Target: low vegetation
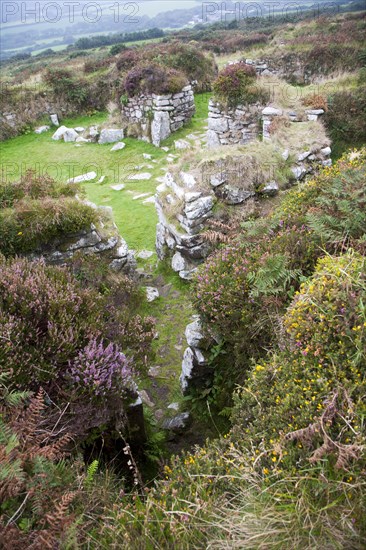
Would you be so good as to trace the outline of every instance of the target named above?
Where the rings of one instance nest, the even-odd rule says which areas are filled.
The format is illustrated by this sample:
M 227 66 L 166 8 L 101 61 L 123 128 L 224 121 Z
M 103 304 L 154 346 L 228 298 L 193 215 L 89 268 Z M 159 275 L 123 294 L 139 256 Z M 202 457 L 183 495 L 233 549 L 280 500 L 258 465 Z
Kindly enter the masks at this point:
M 365 140 L 364 15 L 358 12 L 319 18 L 291 15 L 290 20 L 251 18 L 168 33 L 153 29 L 136 33 L 136 41 L 146 37 L 163 41 L 143 47 L 127 45 L 128 35 L 80 39 L 77 50 L 22 59 L 5 65 L 9 93 L 1 92 L 2 113 L 15 111 L 24 100 L 23 132 L 28 134 L 4 143 L 5 172 L 16 157 L 26 164 L 57 161 L 57 179 L 31 171 L 0 183 L 0 536 L 4 549 L 165 549 L 218 548 L 277 549 L 363 549 L 366 538 L 366 437 L 365 433 L 366 355 L 366 157 Z M 213 190 L 208 176 L 219 167 L 235 172 L 235 187 L 257 191 L 274 178 L 280 187 L 276 197 L 253 196 L 246 206 L 214 205 L 212 227 L 205 235 L 213 250 L 189 284 L 153 257 L 138 260 L 143 286 L 155 282 L 162 294 L 151 305 L 136 278 L 112 271 L 104 256 L 75 254 L 62 266 L 47 265 L 41 252 L 69 236 L 77 236 L 106 222 L 99 212 L 81 199 L 84 195 L 100 205 L 111 205 L 119 231 L 137 251 L 153 247 L 157 219 L 152 205 L 139 199 L 153 193 L 158 180 L 168 167 L 178 177 L 182 170 L 196 176 L 199 191 Z M 295 111 L 301 121 L 291 125 L 280 115 L 271 126 L 271 139 L 201 151 L 202 140 L 189 133 L 205 131 L 209 94 L 196 95 L 196 116 L 163 144 L 171 149 L 178 138 L 189 140 L 190 147 L 168 160 L 164 150 L 128 137 L 119 156 L 108 145 L 60 143 L 32 132 L 34 101 L 59 100 L 67 113 L 82 113 L 84 118 L 61 122 L 74 126 L 106 123 L 106 107 L 115 114 L 120 100 L 141 93 L 173 93 L 194 80 L 197 90 L 213 89 L 215 98 L 229 107 L 256 102 Z M 178 396 L 179 374 L 184 342 L 183 330 L 192 317 L 192 305 L 205 327 L 207 375 L 187 396 Z M 335 162 L 318 170 L 296 186 L 291 171 L 295 155 L 330 144 Z M 161 432 L 168 397 L 174 409 L 193 411 L 196 433 Z M 84 189 L 69 183 L 64 169 L 74 162 L 77 175 L 92 161 L 105 179 L 87 182 Z M 145 420 L 130 422 L 138 407 L 137 388 L 146 388 Z M 130 180 L 128 175 L 149 159 L 150 180 Z M 262 61 L 281 74 L 259 77 L 249 60 Z M 306 120 L 305 109 L 324 109 L 323 123 Z M 8 120 L 3 137 L 14 136 L 18 130 Z M 169 212 L 175 216 L 183 203 L 177 200 Z M 215 217 L 220 207 L 226 212 L 219 224 Z M 34 78 L 40 84 L 35 93 L 30 89 Z
M 4 183 L 0 185 L 0 228 L 2 237 L 0 245 L 0 252 L 8 256 L 23 253 L 31 252 L 53 242 L 58 238 L 62 238 L 66 234 L 76 234 L 82 230 L 89 229 L 91 224 L 98 221 L 98 217 L 94 209 L 75 198 L 76 187 L 72 186 L 60 185 L 48 177 L 37 176 L 34 172 L 29 171 L 15 184 Z
M 213 89 L 216 99 L 231 107 L 235 107 L 240 104 L 257 103 L 255 102 L 266 103 L 269 98 L 269 94 L 267 94 L 260 87 L 256 86 L 256 73 L 255 69 L 252 65 L 248 65 L 242 62 L 239 62 L 228 66 L 221 71 L 218 76 L 213 85 Z

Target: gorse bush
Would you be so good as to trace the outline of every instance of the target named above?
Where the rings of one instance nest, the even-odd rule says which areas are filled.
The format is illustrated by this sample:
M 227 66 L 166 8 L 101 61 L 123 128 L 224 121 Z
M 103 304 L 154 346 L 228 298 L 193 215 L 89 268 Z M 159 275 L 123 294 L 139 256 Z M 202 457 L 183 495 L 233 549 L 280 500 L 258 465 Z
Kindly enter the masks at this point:
M 362 444 L 361 417 L 365 407 L 362 398 L 365 390 L 366 346 L 366 313 L 363 305 L 365 298 L 365 258 L 352 252 L 338 258 L 326 257 L 319 261 L 315 274 L 303 284 L 284 316 L 285 339 L 282 343 L 283 351 L 272 356 L 266 361 L 254 366 L 247 382 L 239 393 L 234 414 L 238 431 L 244 420 L 247 427 L 244 431 L 256 445 L 273 448 L 274 452 L 262 455 L 267 468 L 279 468 L 279 463 L 291 461 L 292 466 L 302 464 L 310 448 L 316 449 L 317 442 L 322 442 L 325 432 L 332 439 L 332 433 L 337 438 L 334 447 L 329 443 L 329 451 L 336 454 L 342 449 L 341 445 L 353 442 L 356 459 L 358 455 L 356 446 Z M 326 411 L 335 395 L 339 406 L 346 409 L 345 413 L 348 421 L 329 416 L 322 429 L 314 426 L 312 433 L 301 432 L 287 437 L 288 441 L 298 441 L 299 445 L 292 446 L 290 451 L 280 457 L 275 448 L 281 441 L 285 445 L 286 433 L 304 430 Z M 310 439 L 303 445 L 307 435 Z
M 351 246 L 360 250 L 364 250 L 365 230 L 364 188 L 365 166 L 365 151 L 344 158 L 334 168 L 325 168 L 317 178 L 289 192 L 281 203 L 268 218 L 242 224 L 244 230 L 238 235 L 236 243 L 219 250 L 212 255 L 199 270 L 194 287 L 194 303 L 201 316 L 207 323 L 214 336 L 218 335 L 226 345 L 222 348 L 231 352 L 225 368 L 225 357 L 220 357 L 218 363 L 226 374 L 220 386 L 224 388 L 225 380 L 232 385 L 236 381 L 242 381 L 246 374 L 249 358 L 262 356 L 264 350 L 282 338 L 281 317 L 304 278 L 312 275 L 317 260 L 326 250 L 330 253 L 338 253 Z

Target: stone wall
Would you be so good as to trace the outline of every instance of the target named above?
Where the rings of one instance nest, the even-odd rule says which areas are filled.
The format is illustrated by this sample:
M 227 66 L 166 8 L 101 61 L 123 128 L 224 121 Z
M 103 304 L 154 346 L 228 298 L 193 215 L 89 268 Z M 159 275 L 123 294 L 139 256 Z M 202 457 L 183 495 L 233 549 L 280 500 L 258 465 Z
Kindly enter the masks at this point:
M 160 95 L 141 95 L 137 97 L 130 98 L 125 106 L 123 104 L 122 111 L 123 124 L 127 127 L 127 134 L 152 143 L 157 146 L 172 133 L 184 125 L 185 122 L 189 121 L 195 112 L 194 95 L 192 86 L 188 85 L 182 89 L 179 93 Z
M 240 105 L 233 109 L 229 109 L 217 102 L 210 100 L 209 105 L 207 140 L 207 147 L 212 148 L 222 145 L 239 144 L 244 144 L 254 140 L 259 136 L 260 128 L 259 123 L 263 106 L 258 103 L 244 106 Z
M 34 124 L 42 118 L 51 116 L 56 113 L 61 117 L 71 116 L 78 114 L 75 107 L 60 99 L 54 98 L 45 93 L 30 93 L 20 99 L 18 104 L 14 105 L 6 104 L 6 98 L 0 108 L 0 140 L 4 140 L 19 135 L 27 127 Z
M 318 121 L 325 111 L 322 109 L 306 109 L 304 114 L 300 114 L 295 112 L 296 111 L 278 109 L 273 107 L 266 107 L 261 111 L 262 123 L 263 126 L 262 131 L 263 139 L 270 139 L 270 128 L 272 123 L 276 118 L 280 116 L 284 116 L 288 118 L 291 122 Z
M 41 257 L 50 265 L 63 265 L 77 253 L 81 253 L 87 255 L 94 254 L 104 256 L 110 263 L 110 268 L 117 272 L 123 271 L 130 274 L 134 273 L 136 263 L 133 252 L 129 250 L 128 246 L 125 240 L 120 236 L 117 228 L 110 216 L 111 213 L 109 207 L 103 207 L 97 210 L 104 210 L 103 221 L 98 222 L 98 227 L 93 224 L 88 228 L 77 233 L 73 234 L 68 234 L 46 246 L 42 246 L 27 256 L 31 259 L 35 259 Z M 97 207 L 88 201 L 88 204 L 95 208 Z
M 194 321 L 186 326 L 185 335 L 188 346 L 185 351 L 183 356 L 182 367 L 180 378 L 181 391 L 185 394 L 195 387 L 202 387 L 204 380 L 211 374 L 212 370 L 209 366 L 207 359 L 208 355 L 207 351 L 213 343 L 213 339 L 207 336 L 204 332 L 202 323 L 198 315 L 194 315 Z
M 198 266 L 209 253 L 209 247 L 200 234 L 205 227 L 205 222 L 211 217 L 214 204 L 214 197 L 212 193 L 207 193 L 197 190 L 197 180 L 193 175 L 181 172 L 177 175 L 167 173 L 162 184 L 158 186 L 155 202 L 159 220 L 156 235 L 156 249 L 160 260 L 172 255 L 171 263 L 172 269 L 178 273 L 182 279 L 190 279 Z
M 314 167 L 323 166 L 331 166 L 332 162 L 330 158 L 331 152 L 329 145 L 329 139 L 321 145 L 314 145 L 296 155 L 291 170 L 296 180 L 301 180 L 308 174 L 314 173 Z M 293 111 L 286 111 L 267 106 L 262 112 L 263 134 L 263 140 L 271 141 L 272 137 L 271 132 L 271 125 L 277 117 L 287 117 L 291 122 L 291 124 L 301 124 L 305 122 L 317 122 L 324 113 L 324 109 L 308 109 L 303 113 L 300 114 Z M 282 152 L 283 159 L 287 160 L 291 152 L 287 149 Z

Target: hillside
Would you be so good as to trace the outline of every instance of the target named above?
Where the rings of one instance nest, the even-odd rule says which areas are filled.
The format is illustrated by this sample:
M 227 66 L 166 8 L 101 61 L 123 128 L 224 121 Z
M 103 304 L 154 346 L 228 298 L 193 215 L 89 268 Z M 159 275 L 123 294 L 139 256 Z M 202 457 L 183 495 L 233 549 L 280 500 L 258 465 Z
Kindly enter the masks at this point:
M 87 33 L 80 18 L 66 49 L 60 20 L 60 50 L 37 52 L 49 29 L 30 30 L 23 46 L 33 50 L 2 61 L 0 104 L 1 140 L 0 231 L 0 545 L 4 550 L 50 548 L 201 549 L 364 548 L 366 537 L 365 481 L 366 287 L 366 96 L 365 13 L 356 2 L 335 3 L 330 14 L 321 2 L 317 15 L 310 4 L 284 14 L 281 5 L 272 17 L 235 17 L 235 4 L 227 3 L 224 20 L 214 12 L 206 21 L 198 20 L 201 6 L 193 5 L 159 15 L 153 1 L 137 27 L 116 31 L 103 19 L 99 32 Z M 19 33 L 19 21 L 14 15 L 6 25 L 5 53 L 9 52 L 9 32 Z

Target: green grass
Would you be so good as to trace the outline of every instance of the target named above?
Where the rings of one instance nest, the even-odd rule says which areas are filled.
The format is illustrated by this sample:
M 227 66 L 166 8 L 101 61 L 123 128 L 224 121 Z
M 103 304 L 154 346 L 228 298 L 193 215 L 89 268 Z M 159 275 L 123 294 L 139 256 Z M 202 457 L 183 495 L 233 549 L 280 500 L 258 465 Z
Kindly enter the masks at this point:
M 133 200 L 134 196 L 145 193 L 153 195 L 158 184 L 156 179 L 164 174 L 162 168 L 167 166 L 166 153 L 150 144 L 131 138 L 123 139 L 127 146 L 121 151 L 111 152 L 112 145 L 86 144 L 76 148 L 74 143 L 55 142 L 51 139 L 54 129 L 38 136 L 32 132 L 7 141 L 1 144 L 1 170 L 13 180 L 18 179 L 21 172 L 28 168 L 45 171 L 58 180 L 65 182 L 71 176 L 93 171 L 98 175 L 94 182 L 89 182 L 84 186 L 86 197 L 100 206 L 112 206 L 114 219 L 121 234 L 126 240 L 131 248 L 139 250 L 145 248 L 154 250 L 155 232 L 157 217 L 153 204 L 143 204 L 144 198 Z M 172 147 L 175 139 L 182 138 L 194 131 L 202 131 L 207 115 L 208 95 L 201 95 L 196 97 L 197 113 L 190 123 L 167 139 L 163 145 Z M 105 122 L 107 118 L 106 113 L 100 113 L 92 116 L 61 120 L 61 124 L 72 127 L 82 126 L 87 127 Z M 134 167 L 149 164 L 154 168 L 143 168 L 139 171 L 152 173 L 152 178 L 147 181 L 129 181 L 128 176 L 137 172 Z M 121 191 L 112 190 L 110 185 L 125 184 L 125 189 Z M 157 164 L 143 158 L 143 153 L 150 153 Z M 107 176 L 102 184 L 96 183 L 101 176 Z M 171 151 L 179 156 L 180 151 Z

